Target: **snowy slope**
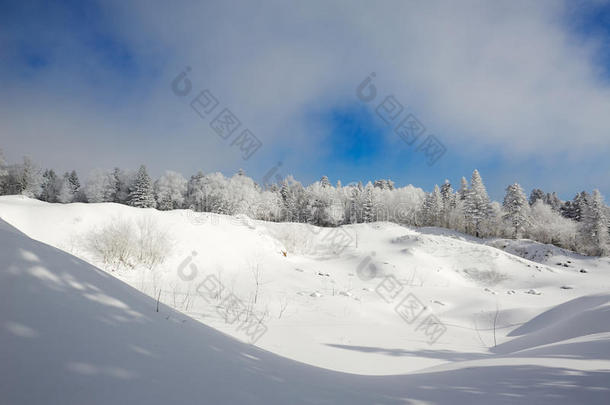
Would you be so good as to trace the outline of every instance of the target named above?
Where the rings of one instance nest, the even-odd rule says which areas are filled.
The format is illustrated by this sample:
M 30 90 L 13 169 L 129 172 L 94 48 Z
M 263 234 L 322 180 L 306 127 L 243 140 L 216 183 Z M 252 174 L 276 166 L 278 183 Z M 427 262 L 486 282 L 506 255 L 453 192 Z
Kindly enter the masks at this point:
M 160 212 L 107 204 L 53 205 L 17 197 L 0 198 L 0 217 L 35 238 L 86 258 L 76 241 L 91 228 L 115 216 L 151 215 L 172 230 L 175 246 L 172 256 L 147 279 L 142 268 L 109 274 L 63 252 L 31 240 L 5 224 L 1 228 L 0 297 L 1 374 L 6 377 L 0 385 L 1 403 L 36 403 L 47 394 L 51 403 L 169 402 L 228 403 L 410 403 L 511 403 L 511 398 L 527 395 L 530 403 L 607 403 L 610 376 L 608 259 L 594 259 L 587 273 L 549 261 L 543 265 L 509 254 L 461 235 L 434 229 L 413 230 L 391 224 L 347 226 L 355 241 L 338 256 L 314 248 L 322 233 L 303 231 L 303 225 L 228 219 L 194 221 L 186 212 Z M 223 280 L 235 279 L 235 295 L 250 297 L 253 286 L 249 260 L 265 269 L 259 306 L 273 314 L 265 319 L 268 332 L 254 346 L 244 344 L 165 306 L 156 314 L 155 301 L 118 280 L 114 275 L 153 296 L 152 284 L 162 290 L 162 301 L 174 306 L 172 290 L 189 289 L 188 283 L 181 284 L 176 269 L 192 250 L 200 250 L 195 258 L 201 274 L 221 270 Z M 384 275 L 393 275 L 406 285 L 403 295 L 410 291 L 447 326 L 447 332 L 432 344 L 394 311 L 397 302 L 388 303 L 374 291 Z M 197 320 L 242 340 L 247 339 L 214 310 L 221 304 L 195 298 L 186 312 Z M 361 263 L 375 263 L 376 278 L 358 277 Z M 492 321 L 498 304 L 497 346 L 493 347 Z M 411 373 L 403 376 L 368 376 L 338 373 L 331 369 L 361 374 Z M 290 245 L 314 246 L 309 252 L 293 253 Z M 278 312 L 285 298 L 289 304 L 280 318 Z M 294 244 L 299 237 L 308 243 Z M 526 293 L 534 288 L 540 295 Z

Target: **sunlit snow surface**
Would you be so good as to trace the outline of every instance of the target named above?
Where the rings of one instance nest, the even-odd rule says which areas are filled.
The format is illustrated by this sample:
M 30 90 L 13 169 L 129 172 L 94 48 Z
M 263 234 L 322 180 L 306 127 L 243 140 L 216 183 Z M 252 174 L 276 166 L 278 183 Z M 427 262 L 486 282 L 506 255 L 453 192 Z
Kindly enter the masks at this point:
M 610 259 L 590 258 L 529 241 L 481 240 L 437 228 L 411 229 L 388 223 L 364 224 L 342 227 L 351 236 L 345 249 L 328 246 L 327 230 L 300 224 L 269 223 L 212 214 L 193 215 L 185 210 L 166 212 L 108 204 L 50 204 L 11 195 L 0 199 L 0 277 L 0 403 L 14 404 L 141 403 L 245 403 L 268 404 L 307 403 L 547 403 L 551 404 L 607 403 L 610 396 Z M 156 269 L 124 268 L 112 272 L 86 252 L 82 243 L 90 232 L 117 218 L 134 221 L 139 217 L 151 217 L 172 236 L 172 254 Z M 224 316 L 229 295 L 252 307 L 266 329 L 253 346 L 238 320 L 230 324 Z M 220 297 L 205 295 L 200 283 L 213 275 L 224 288 Z M 424 320 L 436 318 L 444 332 L 431 337 Z M 187 260 L 196 276 L 186 281 L 177 270 Z M 259 290 L 256 294 L 255 271 L 258 269 Z M 156 299 L 160 292 L 161 306 L 156 313 Z

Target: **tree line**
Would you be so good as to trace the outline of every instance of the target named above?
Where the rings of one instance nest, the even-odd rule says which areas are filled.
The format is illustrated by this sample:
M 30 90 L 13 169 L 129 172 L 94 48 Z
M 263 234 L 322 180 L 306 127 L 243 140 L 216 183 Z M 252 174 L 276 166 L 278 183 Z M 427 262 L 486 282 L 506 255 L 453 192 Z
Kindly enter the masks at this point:
M 21 163 L 7 164 L 0 153 L 0 194 L 20 194 L 52 203 L 86 202 L 91 203 L 111 202 L 144 208 L 156 208 L 160 210 L 185 209 L 231 215 L 244 214 L 256 219 L 280 222 L 299 222 L 328 227 L 346 224 L 386 221 L 412 226 L 438 226 L 481 237 L 528 238 L 590 255 L 608 255 L 610 251 L 610 211 L 598 190 L 578 193 L 572 201 L 563 201 L 554 193 L 546 193 L 539 189 L 533 189 L 528 198 L 520 185 L 516 183 L 508 186 L 502 203 L 490 200 L 480 174 L 475 169 L 469 182 L 463 177 L 456 192 L 448 180 L 428 193 L 414 186 L 396 187 L 391 180 L 382 179 L 366 183 L 353 183 L 343 186 L 339 180 L 334 187 L 326 176 L 306 187 L 290 176 L 275 184 L 258 184 L 241 170 L 229 178 L 220 173 L 196 173 L 187 180 L 180 173 L 168 171 L 154 182 L 143 164 L 137 171 L 111 170 L 94 170 L 82 184 L 75 170 L 59 175 L 53 169 L 41 170 L 26 156 Z

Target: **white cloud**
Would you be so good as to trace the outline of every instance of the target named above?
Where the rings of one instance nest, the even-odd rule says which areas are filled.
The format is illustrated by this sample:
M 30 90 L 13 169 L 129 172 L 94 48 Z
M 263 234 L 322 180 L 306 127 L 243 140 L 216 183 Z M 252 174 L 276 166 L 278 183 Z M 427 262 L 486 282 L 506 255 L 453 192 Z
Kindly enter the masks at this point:
M 153 7 L 149 1 L 127 2 L 104 3 L 106 13 L 113 16 L 119 37 L 131 46 L 137 60 L 158 63 L 159 74 L 120 95 L 140 101 L 125 109 L 114 124 L 119 134 L 138 133 L 150 135 L 149 153 L 162 156 L 163 133 L 175 128 L 176 141 L 187 142 L 187 155 L 201 149 L 202 168 L 215 169 L 227 159 L 235 166 L 241 163 L 226 146 L 211 140 L 194 140 L 191 135 L 205 126 L 183 113 L 169 90 L 169 81 L 188 64 L 193 67 L 191 77 L 196 89 L 207 87 L 265 142 L 264 162 L 255 163 L 263 168 L 274 163 L 273 150 L 288 144 L 298 151 L 293 158 L 306 159 L 324 143 L 324 133 L 312 133 L 307 113 L 355 100 L 354 89 L 371 70 L 378 73 L 377 85 L 382 95 L 391 93 L 414 109 L 423 121 L 449 145 L 455 146 L 452 153 L 476 154 L 489 148 L 513 156 L 551 160 L 569 151 L 574 163 L 590 154 L 608 153 L 610 142 L 610 90 L 593 62 L 598 43 L 578 41 L 566 28 L 566 6 L 559 1 L 384 2 L 357 1 L 259 2 L 157 2 Z M 81 104 L 77 97 L 67 101 L 54 126 L 69 118 L 70 106 Z M 85 116 L 109 114 L 107 106 L 88 111 Z M 54 105 L 44 104 L 36 107 L 53 111 Z M 87 124 L 79 121 L 79 131 L 87 131 Z M 12 99 L 10 105 L 19 106 L 23 103 Z M 17 121 L 13 126 L 17 128 L 24 126 Z

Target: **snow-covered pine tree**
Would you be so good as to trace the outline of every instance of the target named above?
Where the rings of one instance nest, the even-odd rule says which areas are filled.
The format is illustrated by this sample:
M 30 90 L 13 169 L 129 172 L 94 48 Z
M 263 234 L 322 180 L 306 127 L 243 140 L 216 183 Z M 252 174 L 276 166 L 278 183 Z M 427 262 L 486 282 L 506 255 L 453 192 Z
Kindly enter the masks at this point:
M 200 212 L 204 211 L 204 204 L 205 196 L 203 190 L 203 180 L 205 176 L 202 171 L 198 171 L 197 173 L 191 176 L 187 183 L 186 202 L 185 206 L 193 210 L 193 211 Z
M 305 197 L 305 192 L 301 183 L 297 182 L 292 175 L 288 175 L 281 183 L 279 194 L 281 201 L 281 213 L 280 217 L 282 221 L 295 222 L 301 222 L 302 215 L 305 215 L 302 211 L 302 204 Z
M 287 179 L 284 179 L 281 184 L 279 193 L 282 200 L 282 213 L 281 217 L 283 221 L 291 222 L 293 221 L 294 205 L 294 201 L 291 201 L 290 188 Z
M 142 208 L 146 208 L 155 207 L 156 203 L 154 197 L 153 185 L 144 165 L 142 164 L 137 172 L 130 190 L 128 200 L 131 206 Z
M 115 167 L 112 173 L 113 192 L 112 195 L 113 201 L 120 204 L 129 204 L 129 196 L 134 176 L 133 174 L 129 174 L 117 167 Z
M 314 197 L 311 203 L 312 208 L 312 212 L 311 223 L 318 226 L 328 226 L 328 210 L 329 206 L 326 201 L 318 197 Z
M 532 190 L 530 194 L 529 201 L 530 206 L 534 204 L 536 201 L 541 200 L 545 200 L 545 193 L 540 189 L 537 188 Z
M 577 194 L 572 201 L 567 201 L 561 209 L 562 214 L 567 218 L 580 222 L 582 220 L 582 216 L 588 205 L 590 196 L 585 191 L 581 191 L 583 192 Z
M 323 176 L 320 181 L 320 186 L 323 188 L 328 188 L 332 187 L 329 180 L 327 176 Z
M 422 220 L 425 225 L 430 226 L 437 226 L 439 225 L 442 209 L 442 198 L 440 190 L 438 186 L 439 185 L 435 185 L 433 192 L 429 193 L 426 197 L 423 204 L 422 211 Z
M 432 226 L 440 226 L 441 222 L 441 216 L 443 205 L 442 197 L 441 195 L 439 186 L 435 185 L 432 195 L 433 196 L 432 203 L 431 218 Z
M 370 181 L 368 182 L 363 191 L 362 196 L 362 221 L 366 223 L 372 222 L 374 221 L 375 207 L 373 188 L 374 188 Z
M 479 172 L 475 169 L 472 175 L 470 188 L 466 195 L 464 211 L 465 209 L 465 217 L 468 229 L 472 233 L 477 237 L 481 236 L 482 232 L 481 226 L 484 220 L 489 216 L 490 202 L 487 192 Z
M 75 194 L 79 192 L 81 187 L 81 185 L 76 171 L 72 170 L 70 173 L 68 178 L 73 192 Z
M 588 204 L 584 207 L 580 229 L 582 239 L 585 244 L 585 248 L 591 254 L 600 256 L 608 254 L 610 250 L 609 243 L 608 224 L 608 220 L 605 213 L 605 205 L 599 190 L 594 190 L 592 195 L 588 197 Z
M 1 149 L 0 150 L 0 195 L 8 194 L 7 193 L 9 175 L 8 177 L 9 172 Z
M 42 177 L 40 200 L 48 202 L 57 202 L 57 198 L 59 194 L 61 186 L 61 181 L 52 168 L 49 170 L 45 170 Z
M 375 188 L 384 189 L 389 188 L 389 187 L 386 180 L 385 179 L 381 179 L 379 180 L 375 180 L 373 185 Z
M 6 161 L 4 157 L 2 149 L 0 149 L 0 179 L 8 175 L 8 171 L 6 165 L 7 167 Z
M 523 190 L 518 183 L 514 183 L 506 188 L 506 194 L 503 203 L 503 218 L 514 230 L 513 236 L 516 238 L 520 237 L 522 233 L 530 223 L 530 218 L 529 205 L 527 199 Z M 541 192 L 543 197 L 535 198 L 534 203 L 543 198 L 544 193 Z
M 457 193 L 459 199 L 463 201 L 467 199 L 466 198 L 468 194 L 468 183 L 465 177 L 462 177 L 460 187 Z
M 546 194 L 544 202 L 550 206 L 554 211 L 559 212 L 560 212 L 562 206 L 562 202 L 557 195 L 556 192 L 554 192 Z
M 351 190 L 349 198 L 348 211 L 345 217 L 348 219 L 349 223 L 362 223 L 362 210 L 361 197 L 362 191 L 357 187 L 351 187 Z
M 449 226 L 449 218 L 452 210 L 454 210 L 456 206 L 456 196 L 454 192 L 448 179 L 446 179 L 444 183 L 441 187 L 440 192 L 442 201 L 441 208 L 441 220 L 439 225 L 447 227 Z

